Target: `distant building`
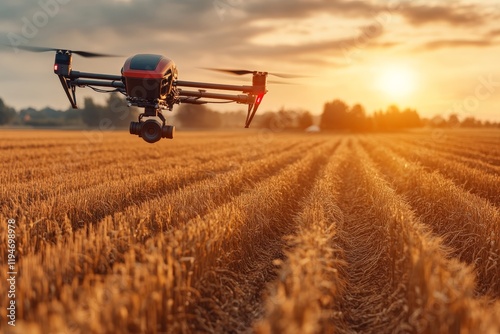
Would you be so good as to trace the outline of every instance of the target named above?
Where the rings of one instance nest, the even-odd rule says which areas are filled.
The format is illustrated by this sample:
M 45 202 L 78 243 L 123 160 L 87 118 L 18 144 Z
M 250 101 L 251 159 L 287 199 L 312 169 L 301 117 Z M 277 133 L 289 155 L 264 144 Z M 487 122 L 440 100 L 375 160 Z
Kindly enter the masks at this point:
M 311 133 L 315 133 L 320 132 L 320 127 L 316 125 L 312 125 L 305 129 L 306 132 Z

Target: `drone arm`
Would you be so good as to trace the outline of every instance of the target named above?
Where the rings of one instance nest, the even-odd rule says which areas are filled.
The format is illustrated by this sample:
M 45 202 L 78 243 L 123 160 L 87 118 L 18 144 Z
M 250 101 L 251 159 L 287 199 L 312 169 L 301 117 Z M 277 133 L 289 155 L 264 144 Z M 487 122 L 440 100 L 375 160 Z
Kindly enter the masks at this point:
M 245 124 L 245 128 L 249 127 L 263 98 L 267 91 L 265 87 L 265 78 L 262 84 L 254 82 L 254 85 L 250 86 L 245 86 L 229 85 L 209 83 L 182 81 L 175 81 L 174 84 L 178 87 L 188 87 L 201 89 L 198 91 L 186 91 L 179 88 L 179 96 L 185 97 L 189 98 L 184 103 L 201 103 L 196 99 L 203 98 L 210 98 L 227 100 L 249 105 Z M 203 89 L 229 90 L 234 91 L 239 91 L 247 94 L 245 95 L 234 95 L 211 93 L 205 91 Z
M 71 83 L 76 86 L 88 86 L 109 87 L 122 89 L 125 89 L 125 84 L 121 81 L 108 81 L 98 80 L 78 79 L 73 79 L 75 80 L 71 80 Z
M 111 81 L 122 81 L 122 76 L 105 74 L 93 73 L 84 72 L 76 71 L 71 71 L 69 78 L 73 80 L 76 79 L 82 78 L 91 79 L 106 80 Z
M 253 104 L 255 100 L 255 96 L 249 95 L 239 95 L 223 94 L 207 92 L 202 90 L 200 91 L 190 91 L 180 90 L 178 96 L 183 97 L 206 98 L 232 101 L 243 104 Z
M 181 81 L 178 80 L 174 82 L 174 86 L 181 87 L 186 87 L 204 89 L 228 90 L 235 91 L 239 91 L 245 93 L 253 93 L 256 91 L 256 87 L 252 86 L 238 85 L 228 85 L 224 84 L 206 83 L 201 82 Z
M 110 87 L 117 88 L 121 90 L 125 89 L 125 85 L 122 80 L 122 76 L 93 73 L 89 73 L 76 71 L 72 71 L 68 74 L 64 75 L 57 72 L 59 79 L 68 98 L 71 104 L 72 108 L 77 109 L 76 94 L 76 86 L 91 86 Z M 57 71 L 57 67 L 54 69 Z
M 179 97 L 179 102 L 182 103 L 190 104 L 201 105 L 211 103 L 208 101 L 198 99 L 200 98 L 190 97 L 181 97 L 180 99 Z
M 69 81 L 71 85 L 80 86 L 90 86 L 111 87 L 125 89 L 125 84 L 123 83 L 122 76 L 105 74 L 93 73 L 75 71 L 71 71 L 69 75 Z M 92 79 L 94 80 L 87 80 Z

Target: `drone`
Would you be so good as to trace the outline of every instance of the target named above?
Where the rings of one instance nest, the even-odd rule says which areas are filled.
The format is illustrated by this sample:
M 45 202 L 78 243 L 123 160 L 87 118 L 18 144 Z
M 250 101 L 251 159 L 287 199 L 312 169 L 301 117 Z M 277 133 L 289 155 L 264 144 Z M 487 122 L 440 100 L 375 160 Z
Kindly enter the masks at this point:
M 55 51 L 54 72 L 58 77 L 72 108 L 77 109 L 76 94 L 76 88 L 88 87 L 103 93 L 119 92 L 126 96 L 128 107 L 134 106 L 145 110 L 138 116 L 138 121 L 130 123 L 130 134 L 139 136 L 148 143 L 156 143 L 162 138 L 173 139 L 175 127 L 167 124 L 163 111 L 167 110 L 171 111 L 175 104 L 187 103 L 200 105 L 210 103 L 236 103 L 248 105 L 245 128 L 249 127 L 267 91 L 266 84 L 268 74 L 283 78 L 290 78 L 295 76 L 258 71 L 207 68 L 207 69 L 238 75 L 252 74 L 252 85 L 233 85 L 178 80 L 178 71 L 174 61 L 164 56 L 155 54 L 137 54 L 126 59 L 119 75 L 82 72 L 73 70 L 72 65 L 72 58 L 74 54 L 87 58 L 104 57 L 114 57 L 113 55 L 53 48 L 26 46 L 17 46 L 22 49 L 34 52 L 42 52 Z M 210 92 L 206 90 L 239 92 L 239 94 L 231 94 L 220 92 Z M 106 90 L 96 87 L 106 87 L 111 89 Z

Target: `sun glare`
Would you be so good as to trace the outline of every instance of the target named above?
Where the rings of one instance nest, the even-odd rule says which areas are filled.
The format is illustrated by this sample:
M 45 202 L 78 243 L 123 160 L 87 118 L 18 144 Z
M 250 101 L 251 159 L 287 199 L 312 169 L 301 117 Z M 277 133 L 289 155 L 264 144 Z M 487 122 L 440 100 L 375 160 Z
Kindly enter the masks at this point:
M 379 89 L 391 97 L 396 98 L 405 97 L 411 94 L 415 90 L 416 80 L 414 71 L 410 68 L 405 66 L 388 66 L 384 68 L 381 68 L 377 78 L 377 85 Z

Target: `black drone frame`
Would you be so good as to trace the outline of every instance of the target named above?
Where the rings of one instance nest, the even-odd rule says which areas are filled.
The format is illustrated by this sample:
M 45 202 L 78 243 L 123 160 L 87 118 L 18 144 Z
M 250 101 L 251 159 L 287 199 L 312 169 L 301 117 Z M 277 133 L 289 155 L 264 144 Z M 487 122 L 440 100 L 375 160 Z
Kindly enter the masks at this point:
M 189 81 L 173 80 L 172 85 L 172 93 L 164 100 L 147 101 L 134 99 L 127 96 L 127 89 L 123 75 L 114 75 L 76 71 L 71 69 L 72 57 L 72 52 L 85 56 L 104 56 L 80 51 L 57 50 L 55 59 L 54 70 L 58 77 L 72 107 L 77 109 L 76 92 L 76 87 L 106 87 L 115 89 L 106 92 L 118 91 L 126 95 L 129 106 L 145 107 L 145 112 L 140 116 L 158 116 L 165 123 L 161 110 L 167 109 L 172 110 L 173 104 L 186 103 L 195 104 L 222 103 L 211 101 L 206 99 L 222 100 L 226 102 L 234 102 L 248 105 L 247 115 L 245 123 L 245 128 L 249 127 L 262 100 L 263 96 L 267 93 L 266 84 L 267 72 L 248 71 L 244 74 L 253 74 L 252 86 L 246 85 L 232 85 Z M 209 92 L 205 89 L 242 92 L 238 95 Z M 197 91 L 184 89 L 180 87 L 193 88 L 198 88 Z

